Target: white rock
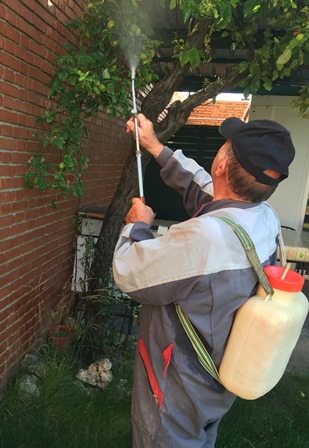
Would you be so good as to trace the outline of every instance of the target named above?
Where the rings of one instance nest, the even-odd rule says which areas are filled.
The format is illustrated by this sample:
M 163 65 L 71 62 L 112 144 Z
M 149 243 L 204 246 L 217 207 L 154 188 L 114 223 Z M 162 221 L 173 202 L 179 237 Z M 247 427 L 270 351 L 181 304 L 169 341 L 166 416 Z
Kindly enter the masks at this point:
M 98 388 L 103 389 L 110 383 L 113 378 L 113 375 L 111 371 L 112 364 L 108 358 L 105 358 L 92 364 L 86 369 L 82 369 L 76 374 L 76 378 L 90 385 Z
M 33 375 L 30 375 L 27 374 L 23 375 L 19 384 L 19 392 L 23 394 L 27 394 L 32 395 L 39 396 L 39 381 L 37 377 Z

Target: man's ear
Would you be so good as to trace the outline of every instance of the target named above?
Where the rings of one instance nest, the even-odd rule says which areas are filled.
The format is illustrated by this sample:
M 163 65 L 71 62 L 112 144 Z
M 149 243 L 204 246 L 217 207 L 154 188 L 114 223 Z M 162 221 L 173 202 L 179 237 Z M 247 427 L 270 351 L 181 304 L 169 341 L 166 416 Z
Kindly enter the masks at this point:
M 221 177 L 221 176 L 226 174 L 228 171 L 228 164 L 227 159 L 226 157 L 222 157 L 218 162 L 218 164 L 215 170 L 215 174 L 217 177 Z

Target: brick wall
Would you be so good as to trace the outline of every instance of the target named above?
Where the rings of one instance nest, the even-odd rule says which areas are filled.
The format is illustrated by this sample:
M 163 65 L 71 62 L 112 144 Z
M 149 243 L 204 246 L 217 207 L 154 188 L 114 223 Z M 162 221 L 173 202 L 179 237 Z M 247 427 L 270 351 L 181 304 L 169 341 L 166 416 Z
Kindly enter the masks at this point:
M 58 207 L 55 211 L 49 205 L 52 195 L 35 190 L 25 189 L 24 175 L 27 168 L 26 163 L 30 156 L 41 149 L 41 145 L 32 135 L 39 129 L 34 120 L 44 111 L 48 83 L 53 70 L 53 63 L 57 55 L 64 52 L 63 43 L 68 40 L 74 43 L 74 36 L 63 25 L 69 19 L 80 13 L 87 2 L 82 0 L 1 0 L 0 6 L 0 215 L 0 388 L 18 365 L 21 358 L 45 333 L 46 326 L 51 319 L 65 285 L 70 279 L 73 268 L 75 229 L 72 220 L 79 208 L 85 205 L 106 206 L 111 200 L 118 184 L 130 145 L 123 122 L 101 113 L 88 123 L 89 137 L 85 143 L 90 161 L 89 173 L 85 177 L 85 194 L 81 199 L 71 198 L 67 200 L 58 199 Z
M 249 111 L 250 105 L 250 101 L 223 101 L 219 100 L 214 103 L 208 101 L 194 109 L 191 114 L 186 124 L 189 125 L 208 125 L 219 126 L 223 120 L 229 117 L 237 117 L 247 122 Z

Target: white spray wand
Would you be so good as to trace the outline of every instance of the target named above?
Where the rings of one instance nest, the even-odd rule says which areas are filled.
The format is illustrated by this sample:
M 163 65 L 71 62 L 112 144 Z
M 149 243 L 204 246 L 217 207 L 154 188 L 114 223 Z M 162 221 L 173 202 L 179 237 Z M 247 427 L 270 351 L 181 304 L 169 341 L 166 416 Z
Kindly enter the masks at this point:
M 133 115 L 135 128 L 136 148 L 137 169 L 138 175 L 139 194 L 140 198 L 144 203 L 145 201 L 143 187 L 142 165 L 141 162 L 141 154 L 139 142 L 138 125 L 137 109 L 136 104 L 135 83 L 135 70 L 132 70 L 132 74 L 131 78 L 132 84 L 132 88 L 133 108 L 132 113 Z

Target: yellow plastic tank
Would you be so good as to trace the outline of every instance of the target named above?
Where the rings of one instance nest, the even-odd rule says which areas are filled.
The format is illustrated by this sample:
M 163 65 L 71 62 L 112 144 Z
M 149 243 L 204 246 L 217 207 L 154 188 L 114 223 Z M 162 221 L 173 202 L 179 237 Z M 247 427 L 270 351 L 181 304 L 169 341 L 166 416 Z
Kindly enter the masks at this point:
M 301 292 L 305 279 L 295 271 L 289 270 L 283 281 L 282 276 L 285 268 L 278 266 L 266 266 L 264 271 L 274 291 L 273 297 L 269 298 L 263 288 L 259 286 L 257 294 L 246 301 L 237 312 L 219 370 L 219 378 L 223 385 L 231 392 L 244 399 L 251 400 L 261 397 L 268 392 L 278 383 L 284 372 L 299 337 L 308 312 L 308 298 Z

